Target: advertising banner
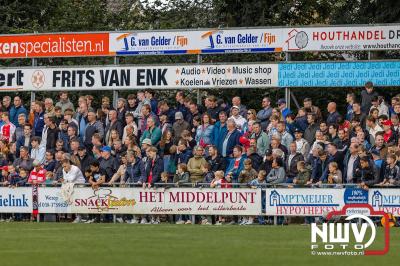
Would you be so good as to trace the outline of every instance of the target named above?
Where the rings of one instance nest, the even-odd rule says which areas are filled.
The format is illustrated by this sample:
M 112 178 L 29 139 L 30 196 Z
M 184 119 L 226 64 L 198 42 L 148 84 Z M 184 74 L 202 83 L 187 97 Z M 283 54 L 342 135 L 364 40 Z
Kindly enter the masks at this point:
M 347 62 L 318 62 L 296 63 L 283 63 L 279 64 L 279 68 L 278 87 L 358 87 L 365 85 L 366 81 L 372 81 L 375 86 L 400 86 L 400 61 L 379 61 Z
M 90 188 L 75 188 L 68 202 L 62 195 L 60 188 L 39 188 L 39 213 L 95 213 L 146 214 L 178 214 L 219 215 L 257 215 L 261 214 L 261 189 L 209 189 L 205 188 L 201 189 L 191 188 L 152 189 L 132 188 L 101 188 L 97 190 Z
M 358 51 L 381 50 L 395 50 L 400 49 L 400 26 L 395 24 L 385 24 L 383 25 L 359 25 L 312 27 L 284 27 L 216 29 L 149 31 L 106 32 L 68 33 L 51 33 L 8 35 L 0 35 L 0 58 L 66 57 L 71 56 L 100 56 L 151 55 L 208 54 L 251 53 L 313 51 Z
M 379 189 L 371 188 L 369 191 L 369 204 L 377 211 L 382 211 L 393 214 L 395 216 L 400 216 L 400 189 L 396 188 L 391 188 Z
M 109 56 L 109 33 L 58 33 L 60 34 L 51 33 L 49 34 L 37 34 L 15 35 L 0 35 L 0 58 L 23 58 L 46 57 L 66 57 L 99 56 Z
M 345 50 L 350 51 L 387 50 L 400 49 L 400 27 L 396 25 L 354 26 L 306 27 L 266 28 L 209 29 L 199 30 L 179 30 L 155 32 L 151 31 L 145 31 L 110 33 L 110 51 L 120 55 L 139 55 L 180 54 L 207 54 L 230 53 L 253 53 L 276 52 L 325 51 Z
M 39 69 L 29 68 L 10 68 L 0 69 L 0 90 L 25 90 L 29 91 L 36 90 L 48 91 L 61 90 L 107 90 L 112 89 L 119 90 L 152 88 L 157 89 L 220 88 L 275 87 L 278 85 L 278 64 L 230 64 L 228 65 L 186 65 L 164 66 L 106 66 L 86 67 L 80 66 L 64 68 L 43 68 Z
M 324 87 L 363 87 L 366 81 L 372 81 L 375 86 L 400 86 L 400 61 L 364 61 L 360 62 L 323 62 L 263 64 L 232 64 L 176 65 L 154 66 L 96 66 L 90 67 L 80 66 L 61 68 L 6 68 L 0 69 L 0 90 L 21 91 L 48 91 L 67 90 L 71 91 L 94 90 L 123 90 L 152 88 L 153 89 L 180 89 L 241 88 L 295 87 L 319 88 Z
M 0 187 L 0 213 L 31 213 L 33 208 L 32 205 L 32 187 L 16 188 Z
M 344 205 L 344 189 L 304 188 L 288 189 L 284 188 L 282 189 L 266 189 L 266 215 L 291 216 L 321 216 L 333 210 L 340 210 Z

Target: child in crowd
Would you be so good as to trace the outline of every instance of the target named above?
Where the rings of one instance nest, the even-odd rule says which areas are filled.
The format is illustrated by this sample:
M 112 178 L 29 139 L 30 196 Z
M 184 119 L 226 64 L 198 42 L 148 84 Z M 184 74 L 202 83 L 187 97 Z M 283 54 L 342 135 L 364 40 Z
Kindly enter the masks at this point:
M 266 183 L 266 171 L 264 170 L 260 170 L 256 178 L 255 178 L 249 182 L 250 187 L 254 189 L 260 188 L 264 188 L 264 186 Z M 252 225 L 254 222 L 254 216 L 249 216 L 247 217 L 243 217 L 242 221 L 239 225 Z M 263 212 L 265 209 L 265 191 L 262 191 L 262 200 L 261 198 Z M 265 224 L 265 220 L 263 216 L 258 216 L 258 221 L 260 225 Z
M 211 169 L 211 165 L 210 163 L 206 163 L 200 166 L 204 176 L 203 181 L 205 183 L 206 183 L 210 184 L 214 178 L 215 178 L 214 173 Z
M 248 183 L 256 178 L 257 178 L 257 172 L 252 166 L 252 160 L 250 159 L 245 159 L 244 162 L 244 169 L 240 172 L 239 177 L 238 179 L 239 183 L 243 183 L 247 184 Z
M 338 164 L 335 162 L 330 162 L 328 166 L 328 170 L 329 172 L 327 182 L 329 184 L 341 184 L 342 182 L 342 174 L 339 168 L 338 169 Z
M 183 163 L 179 163 L 177 167 L 177 171 L 173 181 L 175 183 L 176 187 L 179 187 L 181 184 L 190 182 L 190 174 L 187 168 L 187 165 Z M 176 220 L 176 224 L 191 224 L 190 216 L 188 215 L 176 215 L 175 220 Z
M 211 188 L 219 188 L 226 187 L 227 182 L 226 181 L 224 178 L 224 172 L 222 171 L 216 171 L 215 173 L 215 177 L 212 181 L 210 185 Z M 225 217 L 223 216 L 218 216 L 216 220 L 216 225 L 222 225 L 224 222 L 225 224 Z
M 311 174 L 311 170 L 309 166 L 306 166 L 306 164 L 304 161 L 301 161 L 297 162 L 297 167 L 298 173 L 296 177 L 294 178 L 293 183 L 300 186 L 304 185 L 310 180 Z
M 384 186 L 391 186 L 398 185 L 400 184 L 399 179 L 400 181 L 400 169 L 398 165 L 397 164 L 397 160 L 395 155 L 390 153 L 387 157 L 387 164 L 384 170 L 384 178 L 382 182 L 377 185 Z

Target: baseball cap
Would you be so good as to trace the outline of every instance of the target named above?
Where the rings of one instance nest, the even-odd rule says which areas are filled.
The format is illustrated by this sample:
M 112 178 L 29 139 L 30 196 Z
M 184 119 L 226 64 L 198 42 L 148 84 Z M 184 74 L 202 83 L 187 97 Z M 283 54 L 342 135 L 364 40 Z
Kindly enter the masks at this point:
M 182 112 L 176 112 L 175 114 L 175 118 L 176 120 L 179 119 L 183 119 L 183 115 Z
M 143 144 L 152 145 L 151 141 L 152 140 L 147 138 L 143 140 L 142 143 Z
M 295 128 L 294 131 L 296 133 L 303 133 L 303 131 L 299 128 Z
M 231 109 L 235 109 L 234 108 L 239 110 L 241 109 L 237 106 L 235 105 L 231 107 Z
M 382 123 L 382 125 L 389 126 L 393 126 L 393 124 L 391 120 L 384 120 Z
M 282 98 L 278 100 L 277 103 L 279 105 L 285 103 L 286 105 L 286 100 L 283 98 Z
M 5 166 L 0 167 L 0 170 L 3 170 L 8 171 L 8 166 L 7 165 Z
M 103 152 L 111 152 L 111 147 L 109 146 L 105 146 L 100 150 Z

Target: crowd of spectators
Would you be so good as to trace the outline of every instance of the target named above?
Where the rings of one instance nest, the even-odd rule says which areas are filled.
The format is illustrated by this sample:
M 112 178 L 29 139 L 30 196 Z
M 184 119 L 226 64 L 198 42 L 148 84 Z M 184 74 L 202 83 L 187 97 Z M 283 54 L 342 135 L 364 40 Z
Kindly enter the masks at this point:
M 262 98 L 259 109 L 249 109 L 238 96 L 228 100 L 218 99 L 212 95 L 207 95 L 201 105 L 180 91 L 176 93 L 175 100 L 159 99 L 154 91 L 149 89 L 128 95 L 127 99 L 119 98 L 114 109 L 108 97 L 103 97 L 100 106 L 94 106 L 92 95 L 80 96 L 77 103 L 71 103 L 67 92 L 61 92 L 57 103 L 50 98 L 24 104 L 19 96 L 14 97 L 4 96 L 1 103 L 0 148 L 1 181 L 4 186 L 27 186 L 33 184 L 88 183 L 95 189 L 103 185 L 122 184 L 150 187 L 164 184 L 218 187 L 259 186 L 265 184 L 280 185 L 288 187 L 315 186 L 340 186 L 344 184 L 353 184 L 367 190 L 370 186 L 395 186 L 400 184 L 400 152 L 398 138 L 399 134 L 400 96 L 393 97 L 387 101 L 375 91 L 372 82 L 367 82 L 358 99 L 352 92 L 347 94 L 345 110 L 338 110 L 335 101 L 320 107 L 315 106 L 310 98 L 303 99 L 303 106 L 292 111 L 283 98 L 274 103 L 267 97 Z

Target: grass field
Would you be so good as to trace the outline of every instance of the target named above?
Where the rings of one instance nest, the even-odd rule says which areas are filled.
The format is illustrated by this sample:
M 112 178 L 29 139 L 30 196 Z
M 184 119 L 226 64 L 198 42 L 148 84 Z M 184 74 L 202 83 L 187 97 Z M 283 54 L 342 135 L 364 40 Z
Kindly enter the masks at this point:
M 229 226 L 167 225 L 89 224 L 46 223 L 0 223 L 0 266 L 29 265 L 47 265 L 51 266 L 68 265 L 98 266 L 125 265 L 230 265 L 324 265 L 351 265 L 382 265 L 386 263 L 394 264 L 398 262 L 400 247 L 400 228 L 391 229 L 391 242 L 389 254 L 381 256 L 311 256 L 310 251 L 310 227 L 296 225 L 284 226 Z

